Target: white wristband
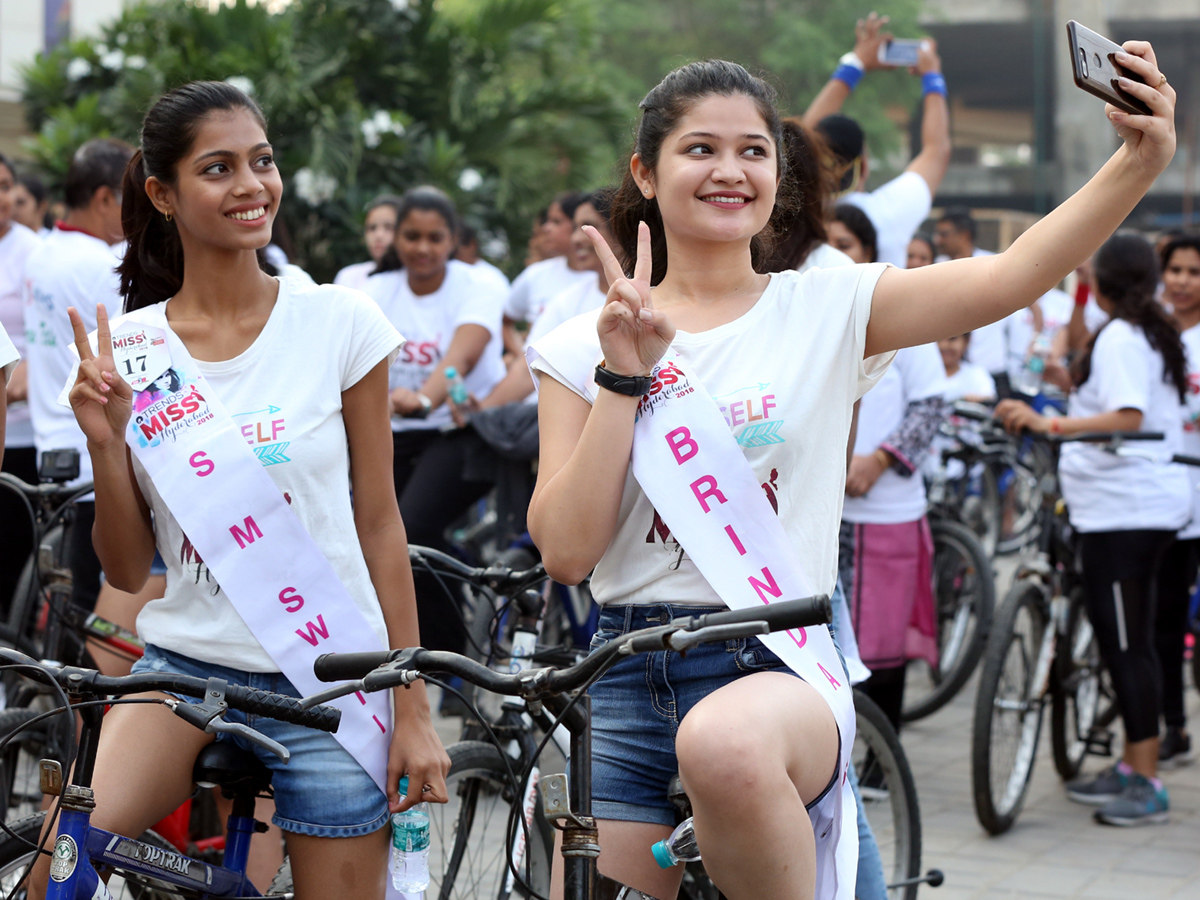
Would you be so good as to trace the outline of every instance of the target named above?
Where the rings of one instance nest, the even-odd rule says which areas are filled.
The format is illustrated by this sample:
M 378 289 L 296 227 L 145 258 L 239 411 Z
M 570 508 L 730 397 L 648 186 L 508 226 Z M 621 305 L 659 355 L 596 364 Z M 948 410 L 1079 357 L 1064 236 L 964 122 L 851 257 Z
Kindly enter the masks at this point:
M 865 69 L 865 65 L 859 56 L 855 52 L 851 51 L 843 55 L 839 60 L 839 65 L 846 65 L 857 69 L 861 71 Z

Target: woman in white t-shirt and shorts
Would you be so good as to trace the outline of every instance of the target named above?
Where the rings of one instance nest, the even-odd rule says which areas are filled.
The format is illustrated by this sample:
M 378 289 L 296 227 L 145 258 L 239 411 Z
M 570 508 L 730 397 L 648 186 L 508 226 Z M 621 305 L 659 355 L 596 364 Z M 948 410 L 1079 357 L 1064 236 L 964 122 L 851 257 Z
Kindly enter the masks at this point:
M 1130 444 L 1140 456 L 1122 457 L 1085 443 L 1063 444 L 1058 471 L 1071 525 L 1079 536 L 1079 557 L 1088 613 L 1121 710 L 1126 735 L 1122 760 L 1095 776 L 1068 784 L 1069 797 L 1099 807 L 1095 819 L 1106 824 L 1131 825 L 1167 821 L 1169 800 L 1157 774 L 1162 683 L 1155 643 L 1156 574 L 1163 556 L 1192 513 L 1189 479 L 1183 467 L 1170 461 L 1182 448 L 1182 402 L 1188 388 L 1186 356 L 1179 334 L 1155 297 L 1159 269 L 1152 246 L 1141 236 L 1121 233 L 1105 243 L 1094 257 L 1092 280 L 1098 303 L 1111 317 L 1074 366 L 1075 389 L 1070 398 L 1067 417 L 1044 417 L 1020 401 L 1006 400 L 997 405 L 996 414 L 1009 429 L 1066 434 L 1100 431 L 1163 432 L 1165 439 Z
M 403 524 L 392 491 L 387 399 L 387 366 L 403 340 L 366 296 L 352 290 L 270 277 L 259 269 L 255 251 L 267 244 L 283 191 L 261 112 L 252 99 L 224 82 L 197 82 L 172 90 L 146 113 L 139 149 L 124 175 L 122 219 L 129 246 L 119 270 L 127 311 L 158 306 L 250 443 L 279 438 L 256 454 L 381 640 L 394 649 L 418 644 L 416 613 Z M 124 441 L 133 395 L 114 367 L 105 310 L 99 307 L 100 357 L 93 356 L 78 315 L 70 310 L 82 361 L 69 396 L 93 459 L 96 494 L 95 546 L 109 580 L 120 589 L 137 592 L 148 576 L 156 545 L 168 562 L 167 595 L 144 606 L 136 625 L 148 648 L 133 670 L 175 671 L 295 694 L 290 683 L 237 613 Z M 333 736 L 261 718 L 254 724 L 293 751 L 288 766 L 266 753 L 261 758 L 273 771 L 277 823 L 287 834 L 297 897 L 384 897 L 388 811 L 446 797 L 444 779 L 449 763 L 431 723 L 424 688 L 395 691 L 386 794 Z M 122 834 L 137 835 L 178 806 L 192 791 L 192 767 L 198 753 L 212 739 L 157 705 L 116 705 L 105 719 L 93 785 L 97 802 L 92 824 Z M 31 895 L 40 894 L 48 871 L 42 858 Z M 410 774 L 408 797 L 397 795 L 399 778 Z
M 770 88 L 735 64 L 718 61 L 690 64 L 670 74 L 645 98 L 629 171 L 614 203 L 613 232 L 627 262 L 625 272 L 599 241 L 611 284 L 600 316 L 583 327 L 572 319 L 538 343 L 571 341 L 581 368 L 601 361 L 613 377 L 646 378 L 669 347 L 703 381 L 737 435 L 762 425 L 770 400 L 773 441 L 757 439 L 743 448 L 816 590 L 832 591 L 852 403 L 883 373 L 892 351 L 969 330 L 1030 304 L 1090 252 L 1124 219 L 1174 153 L 1173 90 L 1160 79 L 1149 44 L 1131 42 L 1126 63 L 1159 89 L 1132 87 L 1157 114 L 1132 118 L 1108 110 L 1125 143 L 1094 181 L 1021 236 L 1003 255 L 905 271 L 878 264 L 767 275 L 756 271 L 777 199 L 781 129 Z M 600 871 L 658 898 L 675 896 L 681 873 L 658 869 L 648 848 L 669 834 L 673 817 L 665 787 L 677 768 L 692 801 L 698 842 L 710 876 L 730 900 L 814 897 L 817 853 L 834 829 L 849 840 L 850 823 L 827 821 L 815 834 L 805 805 L 820 802 L 836 775 L 840 736 L 831 710 L 817 690 L 789 673 L 754 639 L 741 646 L 710 645 L 685 657 L 665 652 L 623 660 L 594 686 L 593 809 L 600 823 Z M 544 360 L 535 364 L 540 390 L 540 469 L 528 521 L 548 571 L 555 579 L 574 584 L 595 569 L 591 588 L 603 609 L 596 644 L 689 607 L 723 604 L 661 521 L 629 471 L 634 425 L 642 395 L 601 388 L 593 404 Z M 822 896 L 850 900 L 855 886 L 825 876 Z

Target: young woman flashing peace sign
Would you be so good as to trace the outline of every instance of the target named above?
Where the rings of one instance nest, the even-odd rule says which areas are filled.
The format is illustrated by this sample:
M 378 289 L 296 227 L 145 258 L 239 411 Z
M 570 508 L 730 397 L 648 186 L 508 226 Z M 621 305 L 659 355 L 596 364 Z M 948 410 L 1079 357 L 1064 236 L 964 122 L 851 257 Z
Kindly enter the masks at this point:
M 569 322 L 539 343 L 541 458 L 528 524 L 551 576 L 573 584 L 595 569 L 591 586 L 603 609 L 596 645 L 683 606 L 722 604 L 653 509 L 629 469 L 640 396 L 582 387 L 545 358 L 585 357 L 619 376 L 648 376 L 668 349 L 703 382 L 727 419 L 817 590 L 832 591 L 851 405 L 885 370 L 892 351 L 969 331 L 1029 305 L 1092 253 L 1121 223 L 1174 155 L 1174 92 L 1158 70 L 1149 43 L 1127 42 L 1121 63 L 1147 81 L 1122 86 L 1151 106 L 1151 117 L 1106 110 L 1124 144 L 1088 184 L 999 255 L 910 270 L 868 265 L 766 276 L 756 270 L 779 198 L 781 128 L 770 88 L 734 64 L 709 61 L 677 69 L 647 96 L 628 173 L 613 207 L 613 232 L 633 270 L 622 272 L 614 254 L 592 233 L 611 285 L 598 320 Z M 696 831 L 708 872 L 729 898 L 811 898 L 818 887 L 817 862 L 828 828 L 812 831 L 836 770 L 840 740 L 831 710 L 814 688 L 789 674 L 774 656 L 754 642 L 745 648 L 621 663 L 593 688 L 595 808 L 601 831 L 600 871 L 658 897 L 674 896 L 679 873 L 657 870 L 648 847 L 671 830 L 665 783 L 677 765 L 695 808 Z M 854 886 L 820 878 L 821 896 L 851 898 Z

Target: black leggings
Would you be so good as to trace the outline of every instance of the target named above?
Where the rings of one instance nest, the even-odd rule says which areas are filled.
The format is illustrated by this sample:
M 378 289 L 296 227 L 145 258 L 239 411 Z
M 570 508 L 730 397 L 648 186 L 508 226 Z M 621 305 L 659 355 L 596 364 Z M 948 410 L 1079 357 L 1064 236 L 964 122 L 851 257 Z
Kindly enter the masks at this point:
M 1162 701 L 1162 673 L 1155 646 L 1156 576 L 1162 556 L 1174 540 L 1174 531 L 1132 530 L 1128 531 L 1085 533 L 1080 535 L 1080 549 L 1087 610 L 1095 631 L 1104 662 L 1110 673 L 1125 727 L 1127 744 L 1158 737 L 1158 719 Z
M 0 608 L 6 616 L 21 573 L 33 548 L 33 526 L 26 508 L 20 496 L 6 488 L 0 488 Z M 29 484 L 38 484 L 36 454 L 34 447 L 9 447 L 4 450 L 3 471 L 14 475 Z
M 462 515 L 471 503 L 484 496 L 493 485 L 492 480 L 471 480 L 466 477 L 466 456 L 469 445 L 467 429 L 444 433 L 431 429 L 394 433 L 394 473 L 400 509 L 409 542 L 445 551 L 449 549 L 443 536 L 446 528 Z M 413 570 L 422 645 L 428 649 L 461 652 L 465 649 L 466 636 L 456 592 L 449 594 L 436 578 L 425 572 Z M 456 581 L 443 579 L 451 592 L 455 591 Z
M 1186 726 L 1184 694 L 1183 662 L 1185 639 L 1189 627 L 1188 618 L 1189 605 L 1200 559 L 1200 538 L 1176 541 L 1165 553 L 1158 571 L 1158 606 L 1156 620 L 1156 648 L 1162 669 L 1162 713 L 1167 726 L 1181 729 Z

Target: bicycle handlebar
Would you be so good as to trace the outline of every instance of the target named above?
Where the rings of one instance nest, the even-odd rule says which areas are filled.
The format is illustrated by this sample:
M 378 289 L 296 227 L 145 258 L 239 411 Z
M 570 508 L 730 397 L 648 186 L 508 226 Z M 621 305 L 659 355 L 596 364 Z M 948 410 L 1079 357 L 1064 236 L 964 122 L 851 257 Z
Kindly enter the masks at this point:
M 410 563 L 423 565 L 431 569 L 442 571 L 476 585 L 486 587 L 500 594 L 506 594 L 522 590 L 545 579 L 546 575 L 543 565 L 539 562 L 527 570 L 513 570 L 503 566 L 472 567 L 445 553 L 432 548 L 416 545 L 409 545 Z
M 33 500 L 48 497 L 55 499 L 64 499 L 68 501 L 85 495 L 94 491 L 94 484 L 90 481 L 83 482 L 75 487 L 66 487 L 62 484 L 54 482 L 34 485 L 26 482 L 10 473 L 0 471 L 0 485 Z
M 105 676 L 94 670 L 76 667 L 51 668 L 15 650 L 0 647 L 0 663 L 14 664 L 37 669 L 48 679 L 52 679 L 69 694 L 90 694 L 98 697 L 115 696 L 156 691 L 203 698 L 207 695 L 208 679 L 171 673 L 142 673 L 119 677 Z M 336 732 L 340 723 L 341 711 L 330 707 L 305 707 L 297 698 L 227 683 L 224 698 L 230 708 L 328 732 Z
M 826 594 L 742 610 L 726 610 L 678 619 L 667 624 L 631 632 L 595 651 L 579 663 L 564 669 L 534 669 L 515 674 L 502 674 L 460 654 L 416 648 L 366 653 L 320 655 L 313 667 L 318 680 L 344 682 L 301 701 L 307 707 L 361 690 L 371 692 L 410 683 L 426 672 L 447 672 L 492 693 L 530 698 L 565 693 L 581 688 L 594 676 L 614 664 L 618 656 L 667 649 L 683 650 L 706 640 L 728 639 L 829 623 L 833 617 L 830 599 Z

